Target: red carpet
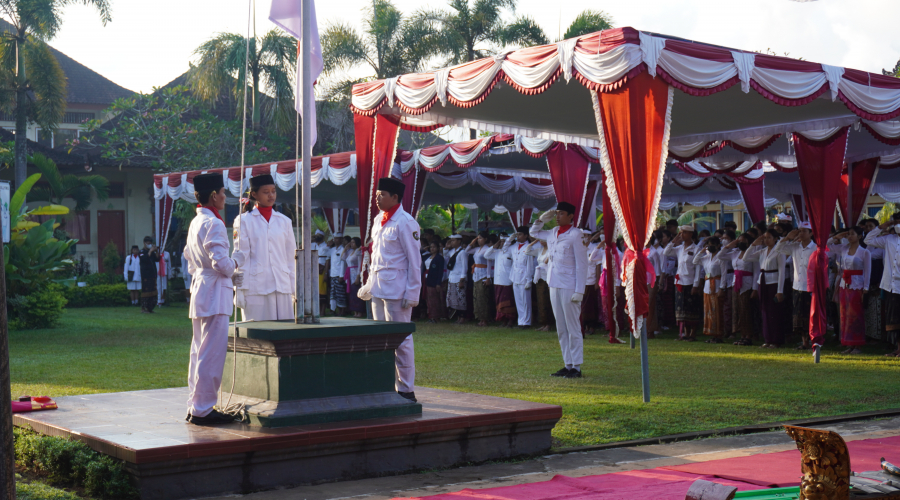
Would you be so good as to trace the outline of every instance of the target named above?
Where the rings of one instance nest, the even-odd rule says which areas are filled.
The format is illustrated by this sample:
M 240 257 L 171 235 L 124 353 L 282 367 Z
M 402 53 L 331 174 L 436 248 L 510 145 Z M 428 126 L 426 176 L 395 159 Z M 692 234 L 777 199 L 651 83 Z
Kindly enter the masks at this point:
M 795 486 L 799 484 L 800 468 L 800 453 L 796 450 L 783 452 L 762 454 L 675 466 L 575 478 L 564 476 L 556 476 L 549 481 L 488 489 L 465 489 L 458 492 L 424 497 L 430 500 L 610 500 L 683 500 L 691 484 L 697 479 L 704 479 L 736 487 L 740 490 L 750 490 L 780 486 Z M 851 468 L 855 471 L 868 471 L 880 469 L 880 457 L 885 457 L 895 463 L 900 462 L 900 436 L 848 442 L 851 459 Z

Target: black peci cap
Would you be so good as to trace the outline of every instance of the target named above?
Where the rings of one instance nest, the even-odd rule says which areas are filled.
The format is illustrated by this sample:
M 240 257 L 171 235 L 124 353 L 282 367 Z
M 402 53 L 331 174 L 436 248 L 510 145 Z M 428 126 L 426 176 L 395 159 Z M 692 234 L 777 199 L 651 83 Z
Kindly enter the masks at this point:
M 385 177 L 378 180 L 377 190 L 383 191 L 400 196 L 403 196 L 406 188 L 403 182 L 393 178 L 389 177 Z
M 193 178 L 194 190 L 198 192 L 217 191 L 225 186 L 222 173 L 208 173 L 198 175 Z
M 566 212 L 573 215 L 575 214 L 575 206 L 567 202 L 563 201 L 557 204 L 557 210 L 565 211 Z
M 249 178 L 250 190 L 256 190 L 264 186 L 271 185 L 275 185 L 274 178 L 269 174 L 264 174 Z

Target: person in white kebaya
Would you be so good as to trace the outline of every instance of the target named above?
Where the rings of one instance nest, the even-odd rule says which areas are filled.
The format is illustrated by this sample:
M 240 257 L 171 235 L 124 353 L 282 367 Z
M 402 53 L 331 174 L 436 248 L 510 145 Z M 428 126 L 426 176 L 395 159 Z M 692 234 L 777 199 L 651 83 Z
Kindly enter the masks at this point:
M 250 187 L 247 203 L 243 205 L 242 212 L 233 222 L 234 250 L 232 256 L 244 277 L 243 285 L 237 287 L 236 296 L 244 321 L 288 320 L 294 318 L 294 303 L 293 296 L 296 279 L 295 261 L 296 243 L 290 219 L 286 216 L 273 210 L 277 195 L 274 179 L 269 173 L 250 178 Z

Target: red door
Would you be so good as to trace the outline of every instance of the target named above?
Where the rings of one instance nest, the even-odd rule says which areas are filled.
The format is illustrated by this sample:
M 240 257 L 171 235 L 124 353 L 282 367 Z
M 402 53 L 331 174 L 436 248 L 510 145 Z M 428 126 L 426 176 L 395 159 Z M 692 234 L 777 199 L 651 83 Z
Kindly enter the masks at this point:
M 97 210 L 97 217 L 98 239 L 98 267 L 100 272 L 109 272 L 103 267 L 102 257 L 102 253 L 105 247 L 111 242 L 115 244 L 121 257 L 123 263 L 126 250 L 125 233 L 125 212 L 120 210 Z M 122 273 L 122 267 L 121 265 L 113 272 L 118 273 Z

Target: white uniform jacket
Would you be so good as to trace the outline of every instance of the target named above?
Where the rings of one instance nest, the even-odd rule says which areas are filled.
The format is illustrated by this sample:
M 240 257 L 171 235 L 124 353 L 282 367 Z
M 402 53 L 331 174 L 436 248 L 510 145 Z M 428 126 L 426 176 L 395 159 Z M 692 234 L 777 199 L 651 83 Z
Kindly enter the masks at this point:
M 485 257 L 494 263 L 493 284 L 501 286 L 510 286 L 513 284 L 511 280 L 512 264 L 512 257 L 509 250 L 509 242 L 505 241 L 501 249 L 496 249 L 492 246 L 485 251 Z
M 126 282 L 129 282 L 128 275 L 128 271 L 133 271 L 133 278 L 129 281 L 136 282 L 141 282 L 141 278 L 139 256 L 135 256 L 129 253 L 125 260 L 124 267 L 124 277 Z
M 241 214 L 233 222 L 234 238 L 234 250 L 232 256 L 239 270 L 243 272 L 244 278 L 241 288 L 248 295 L 267 295 L 275 292 L 293 295 L 295 287 L 295 257 L 296 243 L 290 219 L 274 210 L 268 222 L 255 207 L 251 212 Z
M 510 278 L 513 284 L 525 285 L 533 281 L 535 271 L 535 254 L 539 254 L 541 247 L 540 243 L 531 246 L 528 242 L 522 243 L 516 241 L 510 245 L 509 251 L 512 258 L 512 266 L 510 274 Z M 537 250 L 532 250 L 535 246 Z
M 548 276 L 548 285 L 553 288 L 561 288 L 573 290 L 574 293 L 584 294 L 587 275 L 587 255 L 586 248 L 583 242 L 583 233 L 574 226 L 560 236 L 558 227 L 548 230 L 542 230 L 544 222 L 537 219 L 531 228 L 530 234 L 537 239 L 546 240 L 550 254 Z
M 229 242 L 225 226 L 208 208 L 197 208 L 197 215 L 191 223 L 188 232 L 186 246 L 184 252 L 188 267 L 188 272 L 192 275 L 189 317 L 193 319 L 219 315 L 231 315 L 233 311 L 233 285 L 231 277 L 235 269 L 235 262 L 229 255 Z
M 406 213 L 401 206 L 388 221 L 386 225 L 382 226 L 382 219 L 384 212 L 380 212 L 373 221 L 372 236 L 372 260 L 370 268 L 372 284 L 371 296 L 385 300 L 396 300 L 405 299 L 418 303 L 420 295 L 422 258 L 421 260 L 419 237 L 420 227 L 413 217 Z

